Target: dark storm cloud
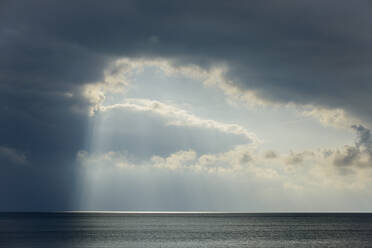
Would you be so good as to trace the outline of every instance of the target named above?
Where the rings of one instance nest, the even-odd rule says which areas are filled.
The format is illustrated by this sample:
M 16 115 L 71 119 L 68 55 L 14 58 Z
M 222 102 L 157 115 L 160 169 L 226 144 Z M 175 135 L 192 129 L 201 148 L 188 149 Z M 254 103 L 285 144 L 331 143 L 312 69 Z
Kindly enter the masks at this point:
M 2 33 L 17 51 L 28 50 L 25 54 L 33 53 L 32 68 L 23 68 L 23 74 L 38 73 L 41 66 L 46 67 L 43 71 L 56 80 L 61 80 L 61 74 L 71 81 L 84 82 L 98 77 L 103 56 L 160 56 L 174 58 L 181 63 L 195 63 L 205 66 L 218 62 L 226 62 L 231 68 L 229 75 L 239 83 L 240 87 L 254 89 L 262 96 L 274 101 L 307 103 L 333 107 L 342 107 L 361 116 L 372 113 L 369 102 L 369 94 L 371 90 L 372 35 L 370 28 L 372 21 L 372 6 L 370 1 L 360 1 L 352 4 L 348 1 L 308 1 L 304 2 L 280 1 L 200 1 L 157 1 L 153 2 L 143 1 L 77 1 L 73 4 L 62 1 L 26 1 L 22 3 L 17 1 L 4 5 L 3 16 L 4 27 Z M 14 63 L 6 62 L 14 68 L 19 64 L 24 65 L 25 59 L 16 58 Z M 48 51 L 54 55 L 48 58 Z
M 194 63 L 206 67 L 220 62 L 227 63 L 230 69 L 229 76 L 235 80 L 242 89 L 254 89 L 262 96 L 273 101 L 307 103 L 331 107 L 341 107 L 370 122 L 372 111 L 370 97 L 371 88 L 372 40 L 371 26 L 372 20 L 370 1 L 248 1 L 37 1 L 30 1 L 1 1 L 0 6 L 0 138 L 0 145 L 24 152 L 35 169 L 32 180 L 30 175 L 3 164 L 0 179 L 4 182 L 15 181 L 24 182 L 14 185 L 15 191 L 25 193 L 1 206 L 6 209 L 22 201 L 22 195 L 46 197 L 54 192 L 61 192 L 67 200 L 72 188 L 75 173 L 72 168 L 76 152 L 84 147 L 86 115 L 79 111 L 87 109 L 89 104 L 81 95 L 81 85 L 101 79 L 104 66 L 111 60 L 121 56 L 138 57 L 160 56 L 172 59 L 177 63 Z M 39 182 L 28 190 L 22 191 L 35 181 Z M 60 182 L 59 186 L 53 182 L 54 177 Z M 55 206 L 51 199 L 46 205 Z

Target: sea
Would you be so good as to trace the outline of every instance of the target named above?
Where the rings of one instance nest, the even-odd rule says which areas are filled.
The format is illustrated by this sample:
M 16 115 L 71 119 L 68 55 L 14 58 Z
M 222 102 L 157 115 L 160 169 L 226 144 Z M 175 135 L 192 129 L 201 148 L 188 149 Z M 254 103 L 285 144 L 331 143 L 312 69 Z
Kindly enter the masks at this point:
M 72 248 L 134 247 L 175 248 L 194 247 L 281 247 L 333 247 L 337 248 L 350 247 L 354 248 L 365 247 L 372 247 L 372 213 L 366 213 L 179 213 L 119 212 L 62 212 L 58 213 L 0 213 L 0 247 L 9 248 L 31 248 L 35 247 L 46 248 Z

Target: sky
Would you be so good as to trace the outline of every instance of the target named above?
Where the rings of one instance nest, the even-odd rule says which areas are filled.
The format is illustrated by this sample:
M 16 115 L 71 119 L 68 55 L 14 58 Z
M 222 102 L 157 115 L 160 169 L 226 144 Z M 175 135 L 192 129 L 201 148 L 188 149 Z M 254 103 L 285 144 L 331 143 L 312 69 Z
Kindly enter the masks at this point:
M 209 1 L 141 1 L 45 1 L 6 1 L 0 3 L 0 211 L 54 211 L 77 210 L 172 211 L 369 211 L 372 203 L 372 101 L 372 2 L 367 0 L 352 2 L 344 0 L 310 1 Z

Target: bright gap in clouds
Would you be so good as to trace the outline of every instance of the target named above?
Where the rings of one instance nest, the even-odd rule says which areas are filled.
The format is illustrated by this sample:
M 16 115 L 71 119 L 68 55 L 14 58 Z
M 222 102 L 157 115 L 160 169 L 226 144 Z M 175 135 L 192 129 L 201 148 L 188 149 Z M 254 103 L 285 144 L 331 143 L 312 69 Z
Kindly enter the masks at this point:
M 91 119 L 91 134 L 88 140 L 90 147 L 89 151 L 80 151 L 77 158 L 82 167 L 85 180 L 81 208 L 87 210 L 244 210 L 279 211 L 302 210 L 337 210 L 339 205 L 351 210 L 353 206 L 368 206 L 357 195 L 370 183 L 365 172 L 351 168 L 337 168 L 333 162 L 346 154 L 344 145 L 353 146 L 354 134 L 349 129 L 326 126 L 314 117 L 315 108 L 304 106 L 262 104 L 252 94 L 252 99 L 243 99 L 247 103 L 242 105 L 242 97 L 222 82 L 221 75 L 212 70 L 207 71 L 194 67 L 173 67 L 168 61 L 119 60 L 106 70 L 105 81 L 90 85 L 86 90 L 86 96 L 96 104 Z M 349 201 L 342 196 L 349 191 L 356 193 L 356 201 Z M 330 192 L 332 196 L 332 202 L 328 201 Z M 310 205 L 315 199 L 319 203 Z

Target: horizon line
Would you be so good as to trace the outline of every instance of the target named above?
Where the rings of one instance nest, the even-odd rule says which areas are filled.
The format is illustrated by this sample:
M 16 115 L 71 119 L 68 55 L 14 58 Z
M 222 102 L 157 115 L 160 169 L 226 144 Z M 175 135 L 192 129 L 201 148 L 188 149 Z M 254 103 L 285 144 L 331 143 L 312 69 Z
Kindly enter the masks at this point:
M 299 214 L 324 213 L 332 214 L 333 213 L 372 213 L 372 211 L 137 211 L 135 210 L 131 211 L 111 210 L 107 211 L 103 210 L 68 210 L 64 211 L 0 211 L 0 213 L 58 213 L 82 213 L 113 214 L 281 214 L 279 213 L 288 214 L 295 213 Z

